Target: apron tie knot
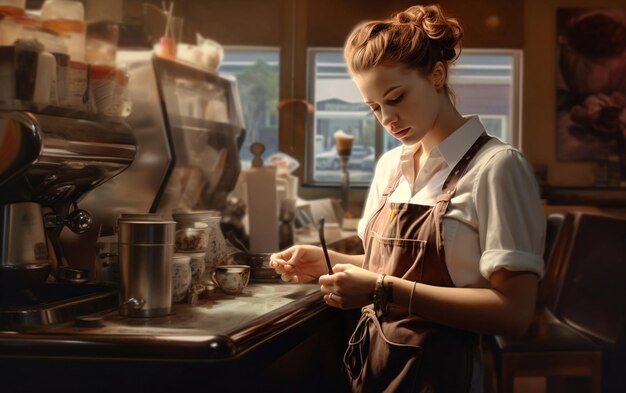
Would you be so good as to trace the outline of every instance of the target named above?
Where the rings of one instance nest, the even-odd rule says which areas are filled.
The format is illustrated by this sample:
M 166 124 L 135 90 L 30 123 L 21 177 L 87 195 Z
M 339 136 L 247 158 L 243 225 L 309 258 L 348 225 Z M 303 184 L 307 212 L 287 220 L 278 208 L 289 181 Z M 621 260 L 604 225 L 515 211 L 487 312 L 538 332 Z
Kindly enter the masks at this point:
M 350 337 L 347 350 L 344 354 L 343 363 L 349 374 L 352 379 L 358 379 L 361 375 L 363 368 L 368 356 L 369 336 L 369 324 L 375 321 L 378 323 L 374 310 L 370 306 L 362 307 L 362 314 L 353 333 Z

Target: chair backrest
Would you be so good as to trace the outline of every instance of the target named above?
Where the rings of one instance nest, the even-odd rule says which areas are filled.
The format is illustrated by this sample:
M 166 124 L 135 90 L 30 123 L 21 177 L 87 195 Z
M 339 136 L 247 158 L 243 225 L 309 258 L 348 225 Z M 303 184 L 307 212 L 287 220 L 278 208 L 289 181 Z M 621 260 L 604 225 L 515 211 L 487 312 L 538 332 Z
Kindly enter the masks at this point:
M 544 253 L 545 269 L 545 273 L 543 278 L 540 282 L 540 287 L 538 299 L 539 303 L 553 311 L 565 274 L 565 254 L 569 246 L 571 240 L 574 217 L 573 213 L 550 213 L 547 218 L 546 237 Z
M 555 304 L 554 313 L 558 318 L 588 335 L 604 346 L 613 346 L 619 341 L 626 318 L 626 219 L 592 213 L 575 212 L 571 240 L 568 245 L 563 264 L 564 278 Z
M 555 248 L 557 240 L 558 239 L 564 224 L 566 213 L 552 213 L 547 216 L 546 223 L 546 235 L 544 252 L 543 256 L 547 267 L 550 261 L 551 256 Z

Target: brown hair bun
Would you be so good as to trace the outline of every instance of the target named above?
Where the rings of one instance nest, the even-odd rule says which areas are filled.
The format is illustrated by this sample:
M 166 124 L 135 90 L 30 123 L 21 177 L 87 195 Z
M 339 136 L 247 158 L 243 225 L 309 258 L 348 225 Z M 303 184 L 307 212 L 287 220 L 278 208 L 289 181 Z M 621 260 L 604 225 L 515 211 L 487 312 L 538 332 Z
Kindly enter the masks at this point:
M 347 40 L 344 50 L 344 56 L 351 72 L 360 72 L 381 64 L 401 64 L 411 68 L 415 68 L 425 73 L 429 73 L 436 62 L 441 61 L 448 65 L 457 58 L 460 53 L 460 42 L 463 36 L 462 28 L 456 19 L 447 17 L 439 5 L 431 5 L 425 6 L 417 5 L 395 14 L 386 20 L 365 22 L 355 28 Z
M 418 5 L 409 8 L 392 16 L 392 20 L 398 24 L 413 24 L 427 35 L 433 43 L 441 48 L 443 52 L 443 60 L 449 61 L 457 57 L 455 49 L 459 45 L 463 35 L 463 31 L 458 21 L 454 18 L 447 18 L 439 5 L 434 5 L 422 6 Z

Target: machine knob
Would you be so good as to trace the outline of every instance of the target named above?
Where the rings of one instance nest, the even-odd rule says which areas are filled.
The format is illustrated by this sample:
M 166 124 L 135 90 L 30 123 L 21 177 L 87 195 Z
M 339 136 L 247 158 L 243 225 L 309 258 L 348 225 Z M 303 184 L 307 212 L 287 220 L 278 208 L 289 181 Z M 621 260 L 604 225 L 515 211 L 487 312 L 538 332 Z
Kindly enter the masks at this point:
M 85 233 L 89 229 L 90 229 L 93 223 L 93 217 L 88 211 L 80 209 L 76 209 L 70 213 L 66 219 L 65 223 L 69 229 L 75 233 L 80 234 Z

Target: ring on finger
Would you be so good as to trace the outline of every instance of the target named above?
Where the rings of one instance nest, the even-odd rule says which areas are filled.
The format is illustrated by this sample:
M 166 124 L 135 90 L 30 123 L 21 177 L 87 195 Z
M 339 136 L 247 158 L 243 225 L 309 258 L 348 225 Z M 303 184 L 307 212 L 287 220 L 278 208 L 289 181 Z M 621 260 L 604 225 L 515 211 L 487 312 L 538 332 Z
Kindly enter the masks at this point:
M 332 300 L 333 300 L 333 295 L 335 295 L 331 292 L 330 294 L 329 292 L 329 299 Z

